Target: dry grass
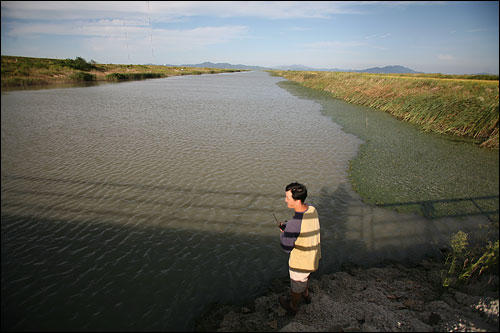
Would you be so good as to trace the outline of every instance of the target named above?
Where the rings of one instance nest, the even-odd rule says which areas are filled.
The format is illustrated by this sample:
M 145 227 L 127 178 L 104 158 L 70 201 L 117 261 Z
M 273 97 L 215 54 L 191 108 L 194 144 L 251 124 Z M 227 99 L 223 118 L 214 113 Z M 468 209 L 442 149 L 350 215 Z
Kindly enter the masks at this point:
M 306 87 L 328 91 L 334 97 L 339 98 L 351 103 L 367 106 L 379 109 L 389 113 L 399 119 L 419 125 L 423 130 L 475 139 L 480 142 L 482 147 L 499 148 L 499 87 L 498 80 L 483 80 L 449 77 L 444 78 L 427 76 L 373 74 L 332 72 L 278 71 L 273 71 L 274 74 L 300 83 Z
M 78 68 L 76 60 L 67 59 L 65 60 L 42 58 L 37 58 L 6 56 L 1 56 L 1 87 L 9 87 L 39 85 L 80 81 L 105 81 L 121 79 L 130 80 L 137 79 L 183 75 L 190 75 L 211 74 L 227 72 L 236 72 L 241 70 L 227 69 L 201 68 L 167 66 L 147 65 L 127 65 L 87 63 L 85 60 L 81 59 L 84 67 Z

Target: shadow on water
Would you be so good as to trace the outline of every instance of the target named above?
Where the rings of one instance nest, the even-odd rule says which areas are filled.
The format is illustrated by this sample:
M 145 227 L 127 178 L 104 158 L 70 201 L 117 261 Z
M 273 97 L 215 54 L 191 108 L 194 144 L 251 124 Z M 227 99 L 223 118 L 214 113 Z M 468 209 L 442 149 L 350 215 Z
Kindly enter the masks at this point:
M 146 222 L 157 218 L 156 213 L 137 209 L 133 212 L 114 209 L 112 202 L 127 201 L 137 208 L 149 203 L 162 206 L 173 206 L 168 198 L 175 198 L 177 194 L 247 196 L 251 206 L 259 197 L 271 202 L 276 196 L 260 193 L 190 189 L 168 186 L 112 182 L 83 181 L 54 177 L 43 177 L 2 175 L 2 330 L 99 331 L 191 331 L 196 317 L 210 302 L 234 302 L 263 293 L 265 282 L 285 272 L 287 262 L 279 246 L 279 231 L 274 237 L 236 232 L 217 232 L 213 227 L 217 222 L 211 217 L 191 218 L 167 215 L 164 220 L 175 219 L 180 223 L 174 229 L 162 223 L 153 225 Z M 239 205 L 212 205 L 195 202 L 188 206 L 203 209 L 241 210 L 250 212 L 256 209 Z M 126 197 L 127 189 L 159 194 L 164 200 L 153 200 L 147 197 Z M 88 200 L 91 204 L 87 207 L 64 205 L 69 200 Z M 52 218 L 37 216 L 53 211 L 70 218 Z M 269 215 L 270 225 L 274 225 L 271 206 L 258 208 Z M 118 189 L 119 194 L 107 197 L 102 188 Z M 132 223 L 113 223 L 114 219 Z M 136 224 L 134 219 L 147 221 Z M 245 221 L 250 225 L 256 221 Z M 183 223 L 187 229 L 179 228 Z
M 26 192 L 27 206 L 35 196 L 46 196 L 56 201 L 65 196 L 95 200 L 96 205 L 103 199 L 103 195 L 67 194 L 50 185 L 61 183 L 87 185 L 87 191 L 105 186 L 142 189 L 147 192 L 163 191 L 166 199 L 158 203 L 169 206 L 168 196 L 183 193 L 218 195 L 222 193 L 252 197 L 251 203 L 261 197 L 270 202 L 261 209 L 273 224 L 271 201 L 282 196 L 248 192 L 193 189 L 156 185 L 80 181 L 61 178 L 2 176 L 2 180 L 43 183 L 41 192 L 16 189 L 14 183 L 2 186 L 1 246 L 2 268 L 2 330 L 99 331 L 193 331 L 195 319 L 213 302 L 228 303 L 243 303 L 265 292 L 272 279 L 287 276 L 288 255 L 281 250 L 279 243 L 279 229 L 257 234 L 213 231 L 209 227 L 202 230 L 172 228 L 162 225 L 110 223 L 105 214 L 95 207 L 96 218 L 86 219 L 85 211 L 80 211 L 82 219 L 52 219 L 4 210 L 5 194 L 15 191 Z M 375 265 L 385 260 L 415 262 L 425 256 L 439 256 L 439 246 L 447 242 L 451 234 L 464 226 L 453 219 L 453 224 L 438 218 L 428 219 L 421 216 L 400 213 L 364 204 L 348 184 L 340 184 L 334 189 L 323 187 L 318 195 L 313 195 L 307 200 L 317 207 L 320 216 L 322 256 L 319 269 L 315 276 L 340 270 L 341 264 Z M 62 206 L 57 208 L 73 216 L 79 208 Z M 224 207 L 218 207 L 253 212 L 253 207 Z M 133 218 L 133 214 L 114 211 L 118 215 L 124 213 L 127 218 Z M 134 199 L 139 206 L 149 199 Z M 193 222 L 200 224 L 213 221 L 200 219 Z M 476 203 L 484 198 L 468 198 Z M 201 205 L 202 209 L 210 209 L 209 205 Z M 448 223 L 446 229 L 439 226 Z
M 287 261 L 279 256 L 279 237 L 254 237 L 231 235 L 206 231 L 173 230 L 162 227 L 138 227 L 106 223 L 101 221 L 68 221 L 2 214 L 1 218 L 2 228 L 2 331 L 191 331 L 196 317 L 201 313 L 206 304 L 213 302 L 235 302 L 242 298 L 249 298 L 263 292 L 265 281 L 283 272 Z M 253 249 L 265 248 L 272 242 L 276 244 L 276 250 L 263 255 L 277 259 L 266 261 L 260 260 Z M 249 273 L 249 266 L 255 270 Z
M 33 85 L 22 86 L 4 87 L 0 88 L 2 93 L 6 92 L 25 91 L 47 90 L 50 89 L 73 88 L 92 87 L 111 84 L 117 83 L 112 81 L 85 81 L 83 82 L 76 82 L 56 83 L 52 83 Z
M 239 196 L 245 196 L 250 198 L 250 203 L 261 197 L 269 199 L 276 199 L 281 197 L 279 196 L 262 193 L 254 193 L 243 191 L 227 191 L 189 188 L 167 185 L 148 185 L 120 182 L 87 181 L 66 179 L 53 177 L 23 176 L 4 175 L 2 178 L 8 180 L 16 180 L 32 182 L 40 182 L 46 185 L 50 189 L 50 185 L 57 184 L 82 185 L 97 188 L 135 189 L 147 192 L 157 191 L 167 193 L 167 192 L 197 195 L 204 195 L 209 194 L 216 195 Z M 117 199 L 113 196 L 108 196 L 100 194 L 96 195 L 88 194 L 73 194 L 65 192 L 59 192 L 52 190 L 29 190 L 9 189 L 8 193 L 15 193 L 25 195 L 33 195 L 53 197 L 65 199 L 73 198 L 76 199 L 93 199 L 97 200 L 110 199 Z M 160 204 L 164 206 L 173 206 L 174 204 L 166 200 L 135 198 L 126 198 L 124 197 L 119 200 L 139 204 L 147 204 L 149 203 Z M 249 208 L 238 206 L 214 205 L 198 203 L 187 203 L 185 206 L 203 208 L 232 209 L 244 209 L 249 210 Z M 272 207 L 260 207 L 251 210 L 265 211 L 272 212 Z M 23 202 L 22 205 L 28 205 Z
M 461 217 L 482 215 L 487 217 L 492 222 L 498 221 L 499 209 L 491 210 L 492 203 L 498 207 L 499 199 L 499 195 L 490 195 L 488 196 L 450 199 L 434 200 L 430 200 L 409 202 L 378 204 L 377 207 L 390 207 L 413 206 L 419 206 L 420 209 L 424 217 L 431 219 L 446 217 Z M 461 207 L 468 207 L 465 211 L 454 213 L 444 214 L 436 207 L 447 204 L 460 204 Z M 482 208 L 486 206 L 489 208 Z
M 321 222 L 321 239 L 323 257 L 319 272 L 320 274 L 339 270 L 343 263 L 353 263 L 364 266 L 376 265 L 387 260 L 392 260 L 409 264 L 415 263 L 419 260 L 428 257 L 441 259 L 442 255 L 440 249 L 449 245 L 449 241 L 452 235 L 460 230 L 470 233 L 472 241 L 478 241 L 488 237 L 498 238 L 498 230 L 495 226 L 495 213 L 498 217 L 498 211 L 485 211 L 481 206 L 481 200 L 496 200 L 498 205 L 498 196 L 488 196 L 467 198 L 399 203 L 401 205 L 420 205 L 427 210 L 424 216 L 413 213 L 401 213 L 387 209 L 386 205 L 373 206 L 365 204 L 359 196 L 354 193 L 350 185 L 340 184 L 338 188 L 332 191 L 326 188 L 322 189 L 320 195 L 314 198 L 314 204 L 318 209 Z M 463 201 L 471 202 L 476 209 L 471 211 L 438 216 L 432 214 L 432 205 L 454 203 Z

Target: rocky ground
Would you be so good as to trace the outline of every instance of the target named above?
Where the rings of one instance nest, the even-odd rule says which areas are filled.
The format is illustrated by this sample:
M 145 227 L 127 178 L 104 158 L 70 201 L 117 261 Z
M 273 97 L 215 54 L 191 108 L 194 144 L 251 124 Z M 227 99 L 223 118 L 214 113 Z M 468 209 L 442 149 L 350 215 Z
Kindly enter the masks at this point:
M 313 301 L 309 304 L 301 303 L 297 314 L 294 318 L 279 306 L 278 299 L 279 295 L 289 295 L 289 280 L 286 278 L 274 280 L 268 292 L 244 306 L 224 305 L 213 305 L 197 323 L 195 331 L 241 332 L 246 331 L 317 332 L 323 331 L 346 332 L 410 331 L 415 332 L 469 331 L 498 332 L 499 308 L 499 282 L 498 275 L 483 276 L 473 283 L 458 290 L 441 288 L 440 270 L 444 269 L 442 263 L 423 261 L 413 267 L 408 267 L 395 263 L 387 263 L 381 267 L 365 268 L 345 265 L 342 271 L 317 277 L 312 276 L 310 282 L 310 291 Z

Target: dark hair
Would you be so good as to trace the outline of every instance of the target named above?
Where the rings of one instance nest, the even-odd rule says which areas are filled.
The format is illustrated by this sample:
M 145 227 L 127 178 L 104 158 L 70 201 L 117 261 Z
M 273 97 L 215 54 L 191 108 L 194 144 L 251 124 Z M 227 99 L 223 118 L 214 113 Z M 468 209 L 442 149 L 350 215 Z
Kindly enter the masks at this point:
M 290 190 L 292 191 L 292 198 L 295 200 L 300 200 L 303 204 L 307 196 L 307 189 L 305 185 L 295 182 L 286 186 L 286 192 Z

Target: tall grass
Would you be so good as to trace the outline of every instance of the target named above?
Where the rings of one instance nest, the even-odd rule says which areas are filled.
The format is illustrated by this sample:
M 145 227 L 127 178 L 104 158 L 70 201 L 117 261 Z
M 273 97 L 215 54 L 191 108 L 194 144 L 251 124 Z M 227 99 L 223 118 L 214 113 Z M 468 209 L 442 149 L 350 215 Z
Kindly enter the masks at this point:
M 423 130 L 475 139 L 483 146 L 498 149 L 499 145 L 499 89 L 498 80 L 479 80 L 475 77 L 460 77 L 456 78 L 448 76 L 443 79 L 438 75 L 416 76 L 408 74 L 402 75 L 371 74 L 335 72 L 275 71 L 271 71 L 275 74 L 310 88 L 328 91 L 336 98 L 342 99 L 348 102 L 379 109 L 389 113 L 398 119 L 419 125 Z

